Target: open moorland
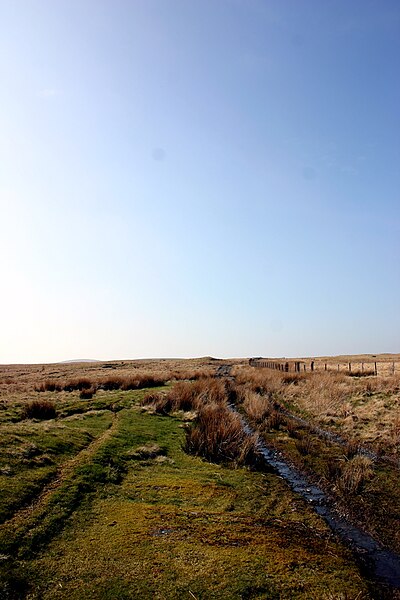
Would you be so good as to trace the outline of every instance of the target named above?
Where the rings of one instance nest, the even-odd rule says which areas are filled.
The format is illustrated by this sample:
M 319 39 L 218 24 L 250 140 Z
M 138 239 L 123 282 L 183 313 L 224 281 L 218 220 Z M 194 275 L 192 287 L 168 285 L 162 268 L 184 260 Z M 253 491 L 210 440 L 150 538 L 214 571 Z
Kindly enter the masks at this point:
M 0 599 L 21 599 L 246 598 L 346 600 L 400 598 L 400 356 L 385 355 L 377 357 L 366 356 L 295 359 L 307 365 L 314 359 L 314 371 L 287 372 L 248 364 L 249 360 L 214 359 L 90 362 L 43 365 L 0 365 Z M 369 368 L 377 360 L 377 375 Z

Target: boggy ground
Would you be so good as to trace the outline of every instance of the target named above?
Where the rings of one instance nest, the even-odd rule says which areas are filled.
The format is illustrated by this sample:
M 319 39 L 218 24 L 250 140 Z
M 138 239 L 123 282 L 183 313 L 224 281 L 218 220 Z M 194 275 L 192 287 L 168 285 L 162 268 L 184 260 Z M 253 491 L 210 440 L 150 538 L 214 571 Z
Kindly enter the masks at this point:
M 178 385 L 166 378 L 165 386 L 149 390 L 100 390 L 90 399 L 79 398 L 80 392 L 34 392 L 34 385 L 9 400 L 3 394 L 1 468 L 1 487 L 9 492 L 2 496 L 2 524 L 0 530 L 1 598 L 94 598 L 287 598 L 374 598 L 373 586 L 363 579 L 349 551 L 335 539 L 321 519 L 273 473 L 258 472 L 227 460 L 217 464 L 184 451 L 187 421 L 196 415 L 173 407 L 177 394 L 166 411 L 149 410 L 161 396 L 166 395 Z M 56 418 L 43 421 L 24 418 L 24 404 L 39 397 L 55 403 Z M 183 384 L 196 389 L 196 398 L 207 404 L 210 396 L 217 402 L 219 392 L 206 380 Z
M 278 450 L 291 462 L 330 495 L 339 512 L 348 516 L 381 543 L 400 554 L 400 523 L 399 500 L 400 492 L 399 463 L 400 422 L 399 403 L 400 377 L 352 379 L 343 375 L 331 374 L 288 375 L 261 369 L 251 371 L 247 368 L 236 368 L 236 374 L 240 389 L 240 406 L 268 444 Z

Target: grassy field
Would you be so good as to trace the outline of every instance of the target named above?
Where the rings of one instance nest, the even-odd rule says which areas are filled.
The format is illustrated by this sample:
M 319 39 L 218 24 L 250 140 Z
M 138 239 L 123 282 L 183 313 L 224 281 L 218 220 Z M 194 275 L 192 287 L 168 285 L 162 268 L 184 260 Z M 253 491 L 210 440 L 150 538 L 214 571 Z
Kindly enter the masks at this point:
M 251 453 L 243 451 L 243 435 L 231 424 L 230 434 L 238 448 L 227 445 L 227 417 L 217 419 L 225 427 L 214 426 L 213 448 L 203 446 L 201 425 L 210 412 L 224 409 L 225 383 L 208 378 L 225 362 L 201 359 L 194 361 L 153 361 L 81 364 L 3 367 L 0 371 L 0 487 L 0 597 L 5 599 L 96 598 L 274 598 L 359 599 L 392 597 L 361 572 L 352 555 L 301 497 L 293 493 L 282 479 L 249 459 Z M 339 406 L 359 407 L 361 388 L 368 381 L 333 382 L 329 386 L 347 388 L 334 406 L 338 415 L 329 416 L 320 408 L 314 410 L 312 385 L 307 377 L 287 382 L 264 370 L 249 369 L 244 361 L 235 362 L 231 396 L 268 442 L 278 447 L 302 468 L 330 486 L 336 502 L 349 512 L 356 512 L 361 506 L 366 513 L 370 530 L 391 547 L 398 550 L 396 534 L 389 540 L 389 529 L 395 530 L 398 487 L 394 461 L 398 452 L 387 417 L 388 433 L 371 442 L 373 424 L 347 430 Z M 278 403 L 284 408 L 335 431 L 340 430 L 370 447 L 380 446 L 380 456 L 388 459 L 365 470 L 359 488 L 351 491 L 327 478 L 328 464 L 354 462 L 349 437 L 346 448 L 324 442 L 304 426 L 296 426 L 276 417 Z M 383 393 L 389 410 L 394 412 L 399 389 L 375 378 L 366 401 L 378 411 Z M 52 418 L 32 418 L 28 409 L 34 402 L 50 404 L 55 412 Z M 379 526 L 382 515 L 373 508 L 375 498 L 386 499 L 387 525 Z M 48 391 L 55 381 L 61 391 Z

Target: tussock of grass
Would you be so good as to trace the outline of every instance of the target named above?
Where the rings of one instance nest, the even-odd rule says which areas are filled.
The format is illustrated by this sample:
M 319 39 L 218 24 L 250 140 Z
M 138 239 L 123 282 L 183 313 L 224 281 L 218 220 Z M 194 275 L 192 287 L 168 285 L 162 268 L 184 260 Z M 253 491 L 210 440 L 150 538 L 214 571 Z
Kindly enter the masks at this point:
M 226 402 L 227 395 L 226 386 L 221 380 L 209 379 L 204 378 L 193 383 L 183 382 L 179 382 L 166 394 L 159 393 L 157 394 L 151 393 L 146 395 L 143 399 L 142 404 L 151 406 L 156 413 L 161 414 L 167 414 L 178 411 L 195 411 L 206 404 L 211 402 L 220 403 Z
M 83 399 L 87 400 L 90 399 L 95 395 L 97 390 L 96 389 L 94 386 L 92 386 L 86 389 L 82 389 L 79 396 L 81 398 L 79 399 Z
M 312 452 L 314 444 L 313 443 L 313 439 L 310 435 L 306 435 L 302 437 L 301 437 L 295 441 L 295 446 L 299 453 L 304 456 L 309 454 Z
M 164 454 L 165 450 L 161 448 L 158 444 L 147 444 L 149 445 L 144 445 L 137 448 L 128 452 L 126 456 L 133 459 L 144 460 L 152 459 Z
M 286 424 L 286 417 L 276 410 L 272 410 L 269 415 L 265 421 L 265 425 L 264 425 L 266 429 L 273 429 L 278 430 L 281 426 Z
M 198 416 L 194 423 L 188 429 L 186 435 L 185 450 L 189 453 L 204 457 L 209 461 L 227 463 L 231 462 L 235 465 L 254 465 L 259 463 L 258 438 L 256 434 L 249 435 L 244 432 L 242 423 L 239 415 L 228 410 L 224 404 L 211 403 L 203 406 L 199 409 Z
M 36 391 L 42 392 L 67 391 L 65 392 L 80 391 L 82 399 L 87 392 L 87 398 L 91 398 L 98 390 L 112 391 L 113 390 L 122 390 L 124 391 L 163 386 L 170 376 L 152 374 L 150 373 L 138 373 L 131 375 L 116 375 L 100 378 L 91 379 L 87 378 L 81 378 L 69 380 L 64 382 L 48 380 L 36 386 Z
M 271 412 L 273 410 L 271 402 L 266 396 L 262 396 L 250 390 L 246 390 L 243 403 L 243 407 L 248 416 L 257 423 L 260 423 L 266 419 L 266 418 Z
M 359 493 L 363 486 L 373 476 L 372 461 L 367 457 L 358 455 L 345 462 L 341 473 L 337 481 L 339 489 L 342 493 L 346 495 Z
M 60 391 L 63 389 L 61 384 L 59 382 L 50 380 L 47 380 L 35 386 L 35 390 L 39 392 L 43 392 L 50 391 L 48 392 Z
M 249 435 L 244 432 L 240 416 L 228 409 L 228 401 L 236 391 L 231 386 L 220 380 L 204 378 L 193 383 L 177 383 L 168 394 L 149 394 L 143 399 L 143 403 L 151 405 L 155 413 L 164 414 L 179 411 L 189 412 L 193 411 L 197 412 L 197 416 L 191 426 L 187 428 L 185 447 L 186 452 L 203 457 L 210 461 L 217 462 L 233 462 L 236 466 L 245 464 L 254 465 L 259 462 L 259 453 L 257 449 L 258 437 L 254 435 Z M 255 405 L 255 398 L 249 397 L 248 402 Z
M 89 378 L 79 378 L 77 379 L 69 380 L 62 385 L 61 390 L 69 392 L 78 390 L 81 391 L 86 390 L 91 388 L 93 384 Z
M 55 418 L 57 414 L 54 403 L 47 400 L 34 400 L 27 403 L 24 408 L 22 414 L 22 419 L 32 419 L 47 420 Z

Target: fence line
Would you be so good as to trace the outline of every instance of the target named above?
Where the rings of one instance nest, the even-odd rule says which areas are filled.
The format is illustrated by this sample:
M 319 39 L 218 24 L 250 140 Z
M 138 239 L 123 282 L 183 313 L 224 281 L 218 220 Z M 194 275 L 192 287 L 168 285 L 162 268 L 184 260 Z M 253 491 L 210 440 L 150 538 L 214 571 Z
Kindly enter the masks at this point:
M 264 358 L 249 358 L 249 365 L 258 368 L 266 368 L 286 372 L 298 372 L 333 371 L 340 372 L 355 376 L 380 375 L 385 373 L 389 374 L 394 374 L 399 371 L 399 364 L 394 361 L 364 361 L 334 362 L 315 360 L 308 361 L 290 360 L 286 361 Z

